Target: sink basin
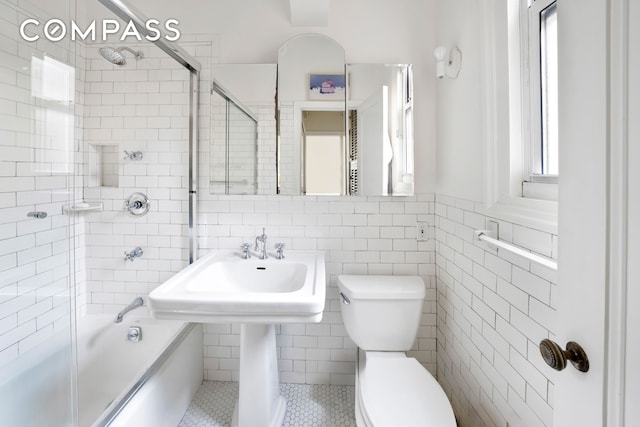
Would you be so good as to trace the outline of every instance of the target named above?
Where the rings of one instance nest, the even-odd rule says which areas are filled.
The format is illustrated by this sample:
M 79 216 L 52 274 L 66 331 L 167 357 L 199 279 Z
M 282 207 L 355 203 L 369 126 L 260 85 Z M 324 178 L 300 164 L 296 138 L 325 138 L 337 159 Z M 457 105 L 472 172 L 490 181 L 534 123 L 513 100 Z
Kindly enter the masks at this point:
M 192 292 L 199 292 L 206 293 L 211 292 L 211 277 L 215 278 L 217 292 L 241 292 L 264 293 L 294 292 L 300 290 L 305 283 L 307 268 L 305 264 L 289 262 L 284 263 L 262 262 L 216 262 L 209 266 L 199 275 L 187 284 L 187 291 Z
M 258 258 L 242 259 L 239 252 L 229 251 L 213 251 L 175 275 L 149 294 L 149 304 L 152 315 L 157 318 L 172 319 L 208 323 L 217 322 L 264 323 L 315 322 L 321 321 L 325 301 L 325 265 L 323 252 L 287 251 L 283 260 L 272 257 L 262 261 Z

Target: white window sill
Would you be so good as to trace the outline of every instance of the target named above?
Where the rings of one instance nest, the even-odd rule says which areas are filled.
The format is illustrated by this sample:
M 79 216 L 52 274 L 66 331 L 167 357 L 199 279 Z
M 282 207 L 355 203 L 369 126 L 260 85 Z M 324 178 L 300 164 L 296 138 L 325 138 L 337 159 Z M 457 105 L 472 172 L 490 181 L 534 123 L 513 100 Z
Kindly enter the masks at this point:
M 538 182 L 524 181 L 522 184 L 522 189 L 523 197 L 529 199 L 535 199 L 551 201 L 558 201 L 558 184 L 550 182 Z
M 558 203 L 554 201 L 520 197 L 506 197 L 486 208 L 486 215 L 491 217 L 527 227 L 557 235 L 558 207 Z

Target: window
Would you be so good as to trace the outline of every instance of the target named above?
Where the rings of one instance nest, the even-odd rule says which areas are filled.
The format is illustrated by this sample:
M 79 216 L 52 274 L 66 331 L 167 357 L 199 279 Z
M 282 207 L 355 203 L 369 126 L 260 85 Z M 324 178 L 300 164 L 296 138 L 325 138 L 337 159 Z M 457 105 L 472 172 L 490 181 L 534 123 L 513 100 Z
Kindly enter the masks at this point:
M 531 156 L 528 162 L 528 180 L 535 182 L 557 182 L 559 170 L 558 163 L 558 97 L 557 44 L 557 0 L 531 0 L 527 10 L 527 20 L 529 36 L 521 38 L 529 44 L 523 48 L 529 52 L 528 80 L 530 97 L 528 105 L 530 110 L 524 112 L 528 115 L 530 126 L 528 142 L 529 147 L 524 151 Z
M 557 0 L 510 0 L 497 2 L 483 2 L 484 24 L 483 28 L 484 74 L 483 86 L 485 97 L 484 113 L 486 166 L 485 171 L 485 203 L 487 215 L 557 234 L 558 148 L 558 101 Z
M 40 58 L 32 56 L 31 61 L 31 96 L 33 112 L 35 157 L 37 172 L 45 174 L 73 174 L 74 129 L 75 68 L 47 56 Z

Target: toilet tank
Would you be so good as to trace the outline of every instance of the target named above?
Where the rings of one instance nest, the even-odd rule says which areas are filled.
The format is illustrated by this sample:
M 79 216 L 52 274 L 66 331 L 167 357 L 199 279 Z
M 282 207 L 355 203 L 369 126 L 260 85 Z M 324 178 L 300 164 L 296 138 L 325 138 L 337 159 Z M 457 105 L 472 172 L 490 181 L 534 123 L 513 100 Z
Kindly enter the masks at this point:
M 345 327 L 348 334 L 358 347 L 367 351 L 406 351 L 410 350 L 416 337 L 419 326 L 425 292 L 425 286 L 423 280 L 416 276 L 383 276 L 339 275 L 338 280 L 338 285 L 341 295 L 341 310 Z

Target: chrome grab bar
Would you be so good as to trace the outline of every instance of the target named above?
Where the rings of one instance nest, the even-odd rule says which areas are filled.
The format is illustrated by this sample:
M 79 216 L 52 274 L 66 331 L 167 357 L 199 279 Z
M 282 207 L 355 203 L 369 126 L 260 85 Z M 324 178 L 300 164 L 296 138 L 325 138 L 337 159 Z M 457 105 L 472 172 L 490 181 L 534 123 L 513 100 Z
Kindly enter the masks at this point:
M 505 242 L 489 235 L 492 232 L 488 230 L 476 230 L 475 232 L 477 240 L 484 241 L 489 244 L 516 254 L 525 258 L 554 270 L 558 270 L 558 264 L 555 260 L 538 255 L 520 248 L 510 243 Z

